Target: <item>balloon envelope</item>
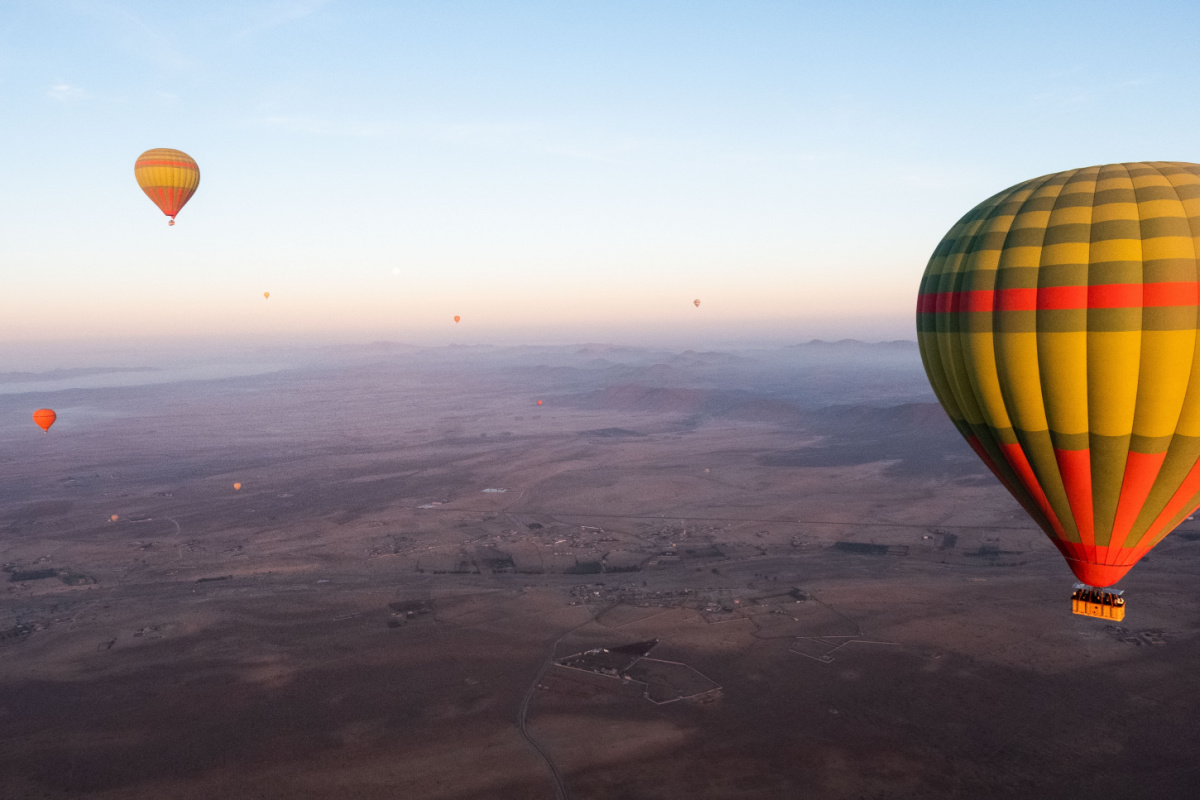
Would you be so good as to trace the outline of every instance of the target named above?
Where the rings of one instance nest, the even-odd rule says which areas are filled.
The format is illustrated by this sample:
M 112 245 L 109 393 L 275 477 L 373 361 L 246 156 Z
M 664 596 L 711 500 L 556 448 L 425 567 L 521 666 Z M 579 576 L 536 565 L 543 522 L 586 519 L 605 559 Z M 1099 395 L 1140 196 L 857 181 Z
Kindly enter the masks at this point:
M 1200 361 L 1197 316 L 1200 305 L 1200 164 L 1149 162 L 1097 166 L 1040 177 L 1002 191 L 966 213 L 936 248 L 922 280 L 917 307 L 918 340 L 925 369 L 938 399 L 969 444 L 1057 546 L 1080 581 L 1099 588 L 1112 585 L 1200 504 Z
M 47 433 L 56 420 L 56 414 L 53 410 L 43 408 L 35 411 L 32 416 L 34 422 Z
M 540 406 L 544 403 L 543 402 L 542 400 L 538 400 L 537 403 L 538 406 Z
M 453 320 L 457 323 L 460 321 L 461 317 L 457 315 L 453 317 Z
M 694 304 L 698 309 L 701 303 L 702 302 L 698 299 L 693 300 Z
M 174 218 L 193 195 L 199 183 L 200 175 L 197 163 L 189 156 L 181 151 L 167 148 L 157 148 L 146 151 L 135 161 L 135 177 L 138 184 L 149 198 L 174 222 Z
M 269 298 L 270 294 L 269 292 L 264 292 L 263 294 L 264 298 Z
M 241 482 L 235 482 L 233 485 L 234 490 L 236 491 L 240 490 L 241 486 Z
M 119 519 L 118 515 L 115 514 L 111 515 L 110 520 L 111 522 L 115 522 Z

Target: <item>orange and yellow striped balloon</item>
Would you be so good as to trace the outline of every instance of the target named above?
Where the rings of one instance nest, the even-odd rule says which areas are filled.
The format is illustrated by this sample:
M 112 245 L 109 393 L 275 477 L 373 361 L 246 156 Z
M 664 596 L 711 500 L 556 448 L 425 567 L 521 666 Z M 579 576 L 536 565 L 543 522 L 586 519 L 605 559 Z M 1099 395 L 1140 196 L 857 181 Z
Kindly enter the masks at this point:
M 918 296 L 917 326 L 921 355 L 934 391 L 961 434 L 1058 547 L 1081 582 L 1101 588 L 1115 584 L 1146 553 L 1200 505 L 1200 362 L 1197 332 L 1200 295 L 1200 164 L 1148 162 L 1096 166 L 1035 178 L 998 193 L 967 213 L 942 240 L 928 263 Z
M 174 225 L 174 218 L 193 195 L 199 183 L 200 172 L 196 161 L 182 151 L 166 148 L 155 148 L 147 151 L 140 155 L 135 163 L 135 176 L 138 184 L 149 198 L 171 219 L 168 225 Z

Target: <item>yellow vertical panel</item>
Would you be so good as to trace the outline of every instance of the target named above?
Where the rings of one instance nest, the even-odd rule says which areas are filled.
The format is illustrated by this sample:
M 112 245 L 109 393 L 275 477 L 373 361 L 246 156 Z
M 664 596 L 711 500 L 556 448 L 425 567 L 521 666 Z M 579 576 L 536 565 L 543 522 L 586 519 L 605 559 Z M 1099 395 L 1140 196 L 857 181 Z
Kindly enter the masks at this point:
M 931 385 L 939 401 L 945 408 L 952 420 L 960 421 L 964 418 L 951 389 L 945 373 L 945 366 L 942 362 L 936 333 L 919 333 L 918 338 L 919 350 Z
M 1015 427 L 1025 431 L 1045 431 L 1047 426 L 1041 387 L 1037 351 L 1037 335 L 1035 331 L 997 332 L 995 339 L 995 354 L 998 380 L 1009 417 Z M 1002 252 L 998 267 L 996 289 L 1016 288 L 1005 284 L 1005 270 L 1036 267 L 1040 264 L 1042 247 L 1025 245 L 1018 247 L 1006 247 Z M 1041 221 L 1043 229 L 1049 218 L 1048 212 L 1022 209 L 1015 217 L 1012 225 L 1013 229 L 1033 228 L 1036 221 Z M 1047 185 L 1044 181 L 1030 195 L 1026 203 L 1043 198 L 1056 198 L 1062 189 L 1062 184 Z
M 962 336 L 959 331 L 964 322 L 965 314 L 945 314 L 937 315 L 938 346 L 948 386 L 964 419 L 971 424 L 980 424 L 983 420 L 964 363 Z M 942 291 L 963 291 L 966 287 L 967 269 L 969 262 L 969 253 L 959 253 L 947 258 L 943 265 Z M 960 235 L 964 237 L 975 236 L 983 226 L 985 219 L 978 219 L 971 222 Z
M 945 359 L 951 387 L 964 419 L 969 423 L 975 425 L 983 422 L 983 416 L 979 408 L 978 401 L 972 387 L 964 354 L 963 337 L 955 332 L 942 336 L 942 349 Z
M 947 334 L 935 329 L 922 335 L 920 340 L 922 356 L 935 393 L 954 419 L 959 422 L 965 418 L 952 381 L 951 373 L 952 365 L 947 362 L 944 341 Z
M 918 334 L 918 341 L 922 360 L 936 396 L 946 409 L 951 418 L 959 422 L 963 418 L 950 386 L 940 347 L 940 335 L 936 328 L 936 317 L 931 315 L 927 320 L 933 319 L 934 328 Z M 943 273 L 947 259 L 954 256 L 935 255 L 930 259 L 922 285 L 922 291 L 926 294 L 936 294 L 943 291 Z M 946 239 L 955 238 L 964 225 L 958 222 L 947 235 Z
M 1050 313 L 1059 318 L 1079 318 L 1080 330 L 1056 330 L 1043 328 L 1044 321 L 1040 312 L 1038 323 L 1038 356 L 1041 367 L 1040 375 L 1048 427 L 1057 433 L 1078 434 L 1088 432 L 1087 353 L 1086 311 L 1058 311 Z M 1090 243 L 1084 241 L 1062 243 L 1044 247 L 1040 258 L 1039 276 L 1045 275 L 1044 268 L 1063 266 L 1070 268 L 1080 282 L 1086 282 L 1082 265 L 1089 263 Z M 1059 208 L 1055 206 L 1047 224 L 1059 226 L 1078 220 L 1090 223 L 1090 207 L 1072 206 Z M 1076 202 L 1079 195 L 1089 193 L 1094 184 L 1093 175 L 1085 173 L 1078 182 L 1073 177 L 1063 188 L 1062 192 Z
M 974 312 L 963 317 L 976 317 L 980 321 L 971 329 L 963 328 L 963 367 L 969 381 L 983 423 L 993 428 L 1006 428 L 1011 426 L 1000 389 L 996 367 L 993 330 L 994 312 Z M 996 248 L 971 252 L 968 264 L 969 272 L 964 286 L 970 291 L 994 291 L 1001 250 Z M 979 231 L 993 236 L 1006 233 L 1015 219 L 1015 214 L 988 218 Z
M 1140 330 L 1124 331 L 1089 330 L 1088 353 L 1088 390 L 1091 433 L 1103 436 L 1126 436 L 1132 432 L 1134 414 L 1136 408 L 1141 336 Z M 1116 220 L 1139 220 L 1136 202 L 1132 202 L 1134 186 L 1124 165 L 1111 165 L 1102 169 L 1097 184 L 1097 192 L 1123 190 L 1117 196 L 1128 197 L 1128 201 L 1112 202 L 1094 206 L 1093 222 Z M 1091 247 L 1090 264 L 1119 261 L 1140 263 L 1142 257 L 1140 240 L 1119 239 L 1095 242 Z M 1142 273 L 1138 270 L 1138 281 Z
M 1175 431 L 1188 387 L 1196 341 L 1196 331 L 1194 327 L 1189 330 L 1142 330 L 1138 396 L 1133 429 L 1135 435 L 1150 437 L 1167 437 Z M 1169 198 L 1139 202 L 1139 212 L 1143 219 L 1175 218 L 1184 223 L 1184 210 L 1165 175 L 1156 172 L 1134 178 L 1135 185 L 1143 188 L 1156 187 L 1169 193 Z M 1162 236 L 1144 240 L 1141 244 L 1141 256 L 1144 260 L 1167 259 L 1195 260 L 1195 249 L 1189 236 Z M 1146 308 L 1143 320 L 1144 326 L 1162 312 Z M 1195 272 L 1192 268 L 1190 278 L 1195 279 Z
M 1200 353 L 1196 353 L 1194 348 L 1188 378 L 1188 383 L 1176 425 L 1176 433 L 1183 436 L 1200 436 Z M 1200 198 L 1186 199 L 1180 199 L 1183 212 L 1189 219 L 1193 234 L 1191 241 L 1192 248 L 1190 257 L 1196 259 L 1200 254 L 1200 224 L 1196 220 L 1200 215 Z M 1200 176 L 1187 173 L 1177 173 L 1166 176 L 1168 180 L 1174 187 L 1187 186 L 1195 186 L 1200 183 Z M 1200 347 L 1200 338 L 1196 339 L 1196 347 Z M 1200 278 L 1200 266 L 1195 277 Z
M 1200 437 L 1200 357 L 1193 353 L 1192 362 L 1188 377 L 1188 384 L 1181 407 L 1180 413 L 1176 426 L 1175 433 L 1182 436 Z M 1199 338 L 1196 345 L 1200 345 Z
M 1142 331 L 1142 338 L 1136 412 L 1134 418 L 1133 433 L 1140 436 L 1155 437 L 1168 436 L 1174 433 L 1179 421 L 1192 370 L 1192 362 L 1196 344 L 1196 330 L 1178 331 Z
M 993 428 L 1000 429 L 1011 427 L 1013 423 L 1009 417 L 1001 390 L 995 351 L 994 334 L 989 331 L 971 334 L 966 352 L 968 364 L 976 394 L 985 423 Z
M 1040 363 L 1047 366 L 1040 371 L 1047 423 L 1051 430 L 1065 434 L 1086 433 L 1089 428 L 1087 383 L 1088 375 L 1088 335 L 1086 331 L 1058 332 L 1041 331 L 1037 335 L 1037 350 Z
M 995 337 L 995 351 L 998 377 L 1005 399 L 1005 404 L 1014 427 L 1027 431 L 1043 431 L 1048 428 L 1040 382 L 1036 332 L 1018 332 L 1014 333 L 998 333 Z
M 1137 400 L 1141 331 L 1090 331 L 1088 335 L 1088 369 L 1087 378 L 1090 427 L 1092 433 L 1104 436 L 1123 436 L 1131 433 Z

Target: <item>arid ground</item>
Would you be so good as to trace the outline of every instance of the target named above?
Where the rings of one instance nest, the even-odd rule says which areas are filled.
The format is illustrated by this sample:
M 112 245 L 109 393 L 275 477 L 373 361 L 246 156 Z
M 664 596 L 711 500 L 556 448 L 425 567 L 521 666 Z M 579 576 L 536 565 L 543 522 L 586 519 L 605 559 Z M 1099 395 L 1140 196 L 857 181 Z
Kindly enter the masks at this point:
M 1187 522 L 1123 581 L 1130 609 L 1120 625 L 1070 615 L 1071 574 L 1049 543 L 958 437 L 930 393 L 913 343 L 845 343 L 701 353 L 600 346 L 541 348 L 342 347 L 288 370 L 220 379 L 139 384 L 134 372 L 107 388 L 83 388 L 76 375 L 18 376 L 39 390 L 0 394 L 0 798 L 193 799 L 205 798 L 571 798 L 575 800 L 819 798 L 1189 798 L 1200 778 L 1200 522 Z M 28 418 L 38 406 L 56 409 L 60 421 L 45 435 Z

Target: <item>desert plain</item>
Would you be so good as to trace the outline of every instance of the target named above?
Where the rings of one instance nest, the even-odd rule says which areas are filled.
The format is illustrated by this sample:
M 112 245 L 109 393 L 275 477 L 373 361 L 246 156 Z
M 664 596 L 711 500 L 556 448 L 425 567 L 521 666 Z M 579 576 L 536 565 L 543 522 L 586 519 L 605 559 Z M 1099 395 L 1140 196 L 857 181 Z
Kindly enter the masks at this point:
M 817 343 L 695 351 L 591 345 L 551 347 L 413 347 L 396 344 L 327 348 L 300 362 L 247 374 L 171 380 L 147 370 L 0 376 L 0 798 L 227 798 L 636 799 L 1193 797 L 1200 772 L 1200 523 L 1187 521 L 1124 580 L 1129 613 L 1120 625 L 1070 614 L 1071 574 L 1051 544 L 960 439 L 930 393 L 914 343 Z M 56 408 L 60 421 L 45 435 L 28 418 L 38 406 Z

